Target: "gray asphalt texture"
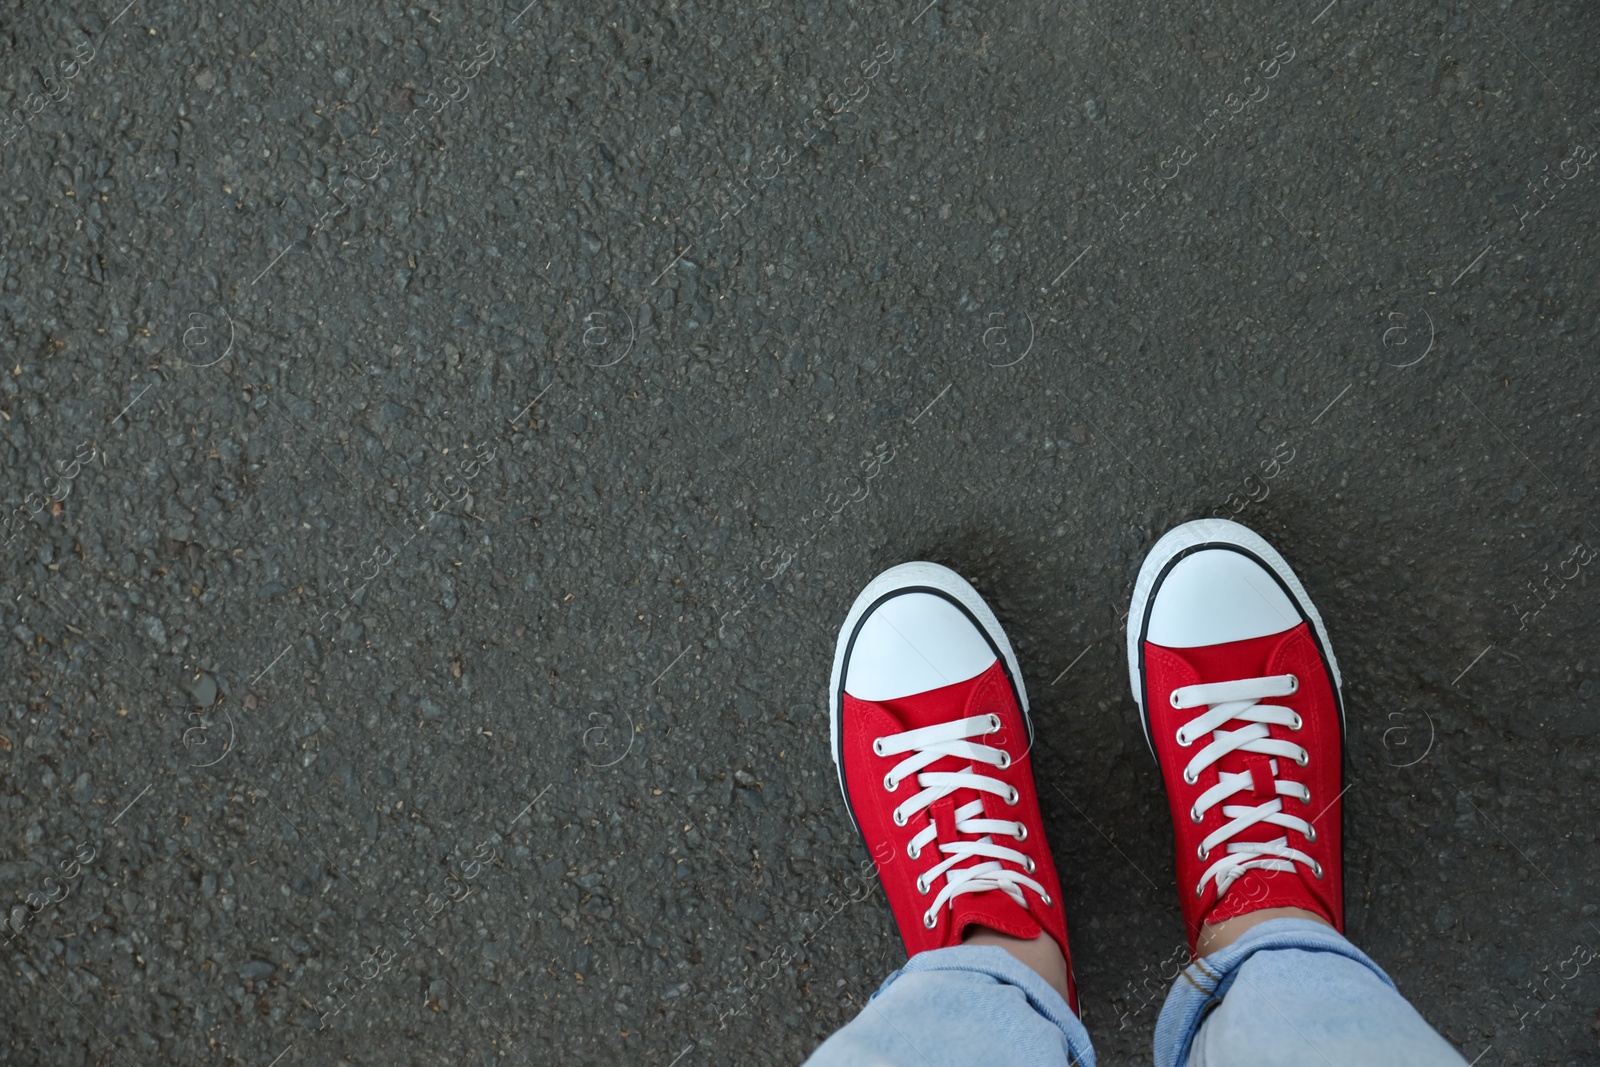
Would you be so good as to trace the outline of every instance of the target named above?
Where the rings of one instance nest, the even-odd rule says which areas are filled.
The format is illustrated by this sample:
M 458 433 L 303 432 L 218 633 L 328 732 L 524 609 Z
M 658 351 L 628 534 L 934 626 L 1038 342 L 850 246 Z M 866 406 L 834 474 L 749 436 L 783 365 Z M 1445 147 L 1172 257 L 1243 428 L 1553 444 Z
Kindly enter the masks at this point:
M 0 421 L 5 565 L 0 570 L 0 896 L 10 908 L 0 989 L 0 1060 L 7 1064 L 794 1064 L 855 1013 L 904 953 L 837 792 L 823 703 L 835 632 L 857 590 L 884 566 L 919 557 L 956 567 L 991 601 L 1017 647 L 1034 707 L 1038 788 L 1062 876 L 1085 1017 L 1104 1065 L 1144 1063 L 1181 928 L 1165 802 L 1128 693 L 1121 620 L 1142 554 L 1169 527 L 1200 514 L 1233 514 L 1279 545 L 1327 618 L 1350 704 L 1346 808 L 1348 931 L 1446 1037 L 1478 1065 L 1600 1063 L 1596 743 L 1597 350 L 1600 99 L 1597 11 L 1581 2 L 1119 4 L 1109 0 L 442 5 L 7 3 L 0 17 Z

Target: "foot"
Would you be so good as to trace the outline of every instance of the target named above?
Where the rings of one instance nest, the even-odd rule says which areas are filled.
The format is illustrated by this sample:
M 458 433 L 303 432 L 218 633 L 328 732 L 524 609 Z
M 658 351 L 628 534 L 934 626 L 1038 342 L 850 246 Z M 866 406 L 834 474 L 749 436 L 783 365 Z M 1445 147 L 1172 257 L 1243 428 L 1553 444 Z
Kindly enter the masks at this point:
M 892 568 L 875 578 L 855 601 L 839 635 L 830 688 L 833 755 L 847 806 L 874 861 L 909 955 L 960 944 L 971 930 L 988 930 L 1025 940 L 1048 934 L 1066 962 L 1066 1000 L 1077 1011 L 1059 883 L 1045 838 L 1028 755 L 1032 737 L 1025 692 L 1013 649 L 990 609 L 972 587 L 953 571 L 937 564 L 915 561 Z
M 1127 625 L 1130 680 L 1145 732 L 1164 779 L 1177 840 L 1177 877 L 1191 953 L 1203 928 L 1263 909 L 1302 908 L 1342 931 L 1341 818 L 1343 711 L 1338 670 L 1323 623 L 1298 579 L 1280 555 L 1255 532 L 1229 520 L 1207 519 L 1189 522 L 1165 534 L 1150 552 L 1136 582 Z

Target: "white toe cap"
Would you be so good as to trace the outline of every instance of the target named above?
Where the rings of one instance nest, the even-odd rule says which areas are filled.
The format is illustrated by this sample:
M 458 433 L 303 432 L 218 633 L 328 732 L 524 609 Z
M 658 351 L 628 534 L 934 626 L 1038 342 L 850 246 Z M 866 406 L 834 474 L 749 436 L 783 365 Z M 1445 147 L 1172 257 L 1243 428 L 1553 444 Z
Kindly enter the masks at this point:
M 1241 552 L 1220 549 L 1204 549 L 1185 556 L 1170 569 L 1155 592 L 1145 639 L 1155 644 L 1173 648 L 1208 646 L 1265 636 L 1289 630 L 1303 621 L 1297 609 L 1271 572 Z
M 846 692 L 860 700 L 881 701 L 904 697 L 968 680 L 988 670 L 996 660 L 995 652 L 976 625 L 959 608 L 941 596 L 923 592 L 910 592 L 892 597 L 873 609 L 863 622 L 851 648 L 843 686 Z

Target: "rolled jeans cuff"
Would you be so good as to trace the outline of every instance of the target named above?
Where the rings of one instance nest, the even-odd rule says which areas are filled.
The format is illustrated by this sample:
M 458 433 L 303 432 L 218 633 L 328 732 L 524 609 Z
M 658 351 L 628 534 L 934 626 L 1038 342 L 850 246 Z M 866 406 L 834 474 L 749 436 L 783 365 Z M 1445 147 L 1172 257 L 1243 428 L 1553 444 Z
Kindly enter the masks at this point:
M 1333 953 L 1365 967 L 1391 991 L 1397 987 L 1380 967 L 1333 928 L 1309 919 L 1282 918 L 1270 920 L 1255 926 L 1226 948 L 1193 962 L 1180 973 L 1161 1010 L 1155 1033 L 1155 1067 L 1178 1067 L 1187 1063 L 1195 1037 L 1210 1012 L 1219 1006 L 1232 987 L 1241 967 L 1256 953 L 1287 949 Z
M 1065 1064 L 1069 1067 L 1094 1067 L 1094 1048 L 1083 1025 L 1052 985 L 1007 951 L 991 945 L 955 945 L 918 954 L 882 982 L 857 1019 L 820 1048 L 810 1063 L 824 1065 L 863 1062 L 905 1062 L 909 1064 L 984 1064 L 1031 1067 L 1041 1064 Z M 850 1040 L 850 1047 L 831 1048 L 841 1037 Z

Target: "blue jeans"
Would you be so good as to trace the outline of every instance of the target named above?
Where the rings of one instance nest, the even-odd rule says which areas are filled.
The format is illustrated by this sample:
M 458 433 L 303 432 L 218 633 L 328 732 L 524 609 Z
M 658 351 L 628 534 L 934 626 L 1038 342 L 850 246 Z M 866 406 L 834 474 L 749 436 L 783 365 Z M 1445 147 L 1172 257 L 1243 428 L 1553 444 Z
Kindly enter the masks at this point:
M 1252 928 L 1231 946 L 1194 962 L 1179 975 L 1163 1006 L 1155 1031 L 1155 1067 L 1345 1067 L 1463 1067 L 1467 1063 L 1398 992 L 1386 973 L 1332 928 L 1304 919 L 1274 919 Z M 1084 1026 L 1047 982 L 999 947 L 959 946 L 919 954 L 887 979 L 858 1016 L 827 1040 L 807 1062 L 807 1067 L 1094 1067 L 1095 1055 Z

